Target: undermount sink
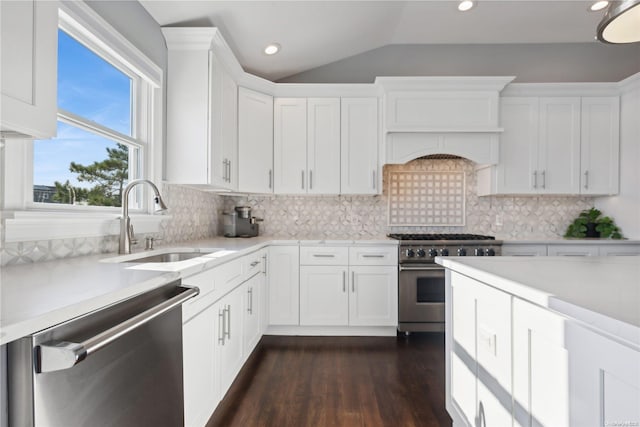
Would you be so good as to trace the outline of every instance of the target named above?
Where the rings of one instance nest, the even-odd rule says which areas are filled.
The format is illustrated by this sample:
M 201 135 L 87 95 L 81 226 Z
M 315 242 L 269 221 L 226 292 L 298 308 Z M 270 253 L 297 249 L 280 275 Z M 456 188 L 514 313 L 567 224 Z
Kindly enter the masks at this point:
M 166 253 L 147 256 L 146 257 L 131 259 L 122 262 L 139 263 L 156 263 L 177 262 L 186 260 L 202 256 L 207 254 L 207 252 L 174 252 L 170 253 Z
M 183 261 L 201 257 L 215 257 L 229 253 L 221 248 L 179 248 L 169 248 L 124 255 L 103 259 L 100 262 L 113 263 L 134 263 L 138 264 L 151 263 L 171 263 Z

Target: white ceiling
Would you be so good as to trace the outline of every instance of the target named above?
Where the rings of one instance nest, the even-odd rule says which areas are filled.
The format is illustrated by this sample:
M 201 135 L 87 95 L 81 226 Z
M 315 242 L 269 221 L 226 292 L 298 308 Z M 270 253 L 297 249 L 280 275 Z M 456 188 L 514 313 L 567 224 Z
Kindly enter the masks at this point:
M 217 26 L 246 71 L 271 80 L 276 80 L 386 45 L 403 44 L 589 43 L 594 42 L 595 28 L 605 12 L 589 12 L 588 7 L 594 1 L 572 0 L 480 0 L 471 11 L 463 13 L 457 11 L 458 0 L 403 1 L 224 1 L 140 0 L 141 4 L 161 26 Z M 264 47 L 271 42 L 279 43 L 283 47 L 278 55 L 268 56 L 263 53 Z

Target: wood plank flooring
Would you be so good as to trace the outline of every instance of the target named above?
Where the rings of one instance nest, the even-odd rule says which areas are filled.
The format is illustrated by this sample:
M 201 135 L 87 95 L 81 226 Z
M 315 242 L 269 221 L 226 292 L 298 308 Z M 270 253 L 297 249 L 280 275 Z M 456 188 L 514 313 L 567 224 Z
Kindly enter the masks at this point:
M 296 337 L 264 336 L 262 340 L 209 421 L 207 427 L 249 426 L 284 427 L 365 426 L 369 427 L 384 426 L 420 427 L 451 426 L 451 420 L 445 410 L 444 334 L 413 334 L 409 337 Z

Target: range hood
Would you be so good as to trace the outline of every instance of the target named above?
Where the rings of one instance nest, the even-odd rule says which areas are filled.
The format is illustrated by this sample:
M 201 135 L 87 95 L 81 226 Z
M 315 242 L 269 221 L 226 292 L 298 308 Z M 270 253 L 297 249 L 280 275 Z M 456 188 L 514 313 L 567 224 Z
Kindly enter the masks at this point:
M 497 164 L 499 157 L 499 136 L 503 129 L 498 125 L 499 99 L 499 92 L 516 77 L 382 77 L 375 80 L 384 89 L 384 117 L 383 121 L 385 164 L 401 164 L 421 157 L 438 154 L 448 154 L 467 158 L 481 165 Z

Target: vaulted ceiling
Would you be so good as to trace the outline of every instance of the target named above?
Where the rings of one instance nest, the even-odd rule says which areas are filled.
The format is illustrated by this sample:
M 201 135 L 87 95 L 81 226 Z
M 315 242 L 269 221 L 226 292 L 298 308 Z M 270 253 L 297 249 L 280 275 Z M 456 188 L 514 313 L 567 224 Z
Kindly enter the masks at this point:
M 593 1 L 572 0 L 568 1 L 522 0 L 480 0 L 474 8 L 464 13 L 457 11 L 458 0 L 403 1 L 218 1 L 140 0 L 143 6 L 161 26 L 213 26 L 218 27 L 246 71 L 271 80 L 276 80 L 384 46 L 402 44 L 454 44 L 459 45 L 482 44 L 565 43 L 597 43 L 594 39 L 596 27 L 604 12 L 592 12 L 588 10 Z M 263 54 L 264 46 L 274 41 L 283 47 L 278 55 L 270 56 Z

